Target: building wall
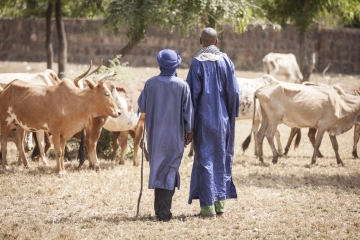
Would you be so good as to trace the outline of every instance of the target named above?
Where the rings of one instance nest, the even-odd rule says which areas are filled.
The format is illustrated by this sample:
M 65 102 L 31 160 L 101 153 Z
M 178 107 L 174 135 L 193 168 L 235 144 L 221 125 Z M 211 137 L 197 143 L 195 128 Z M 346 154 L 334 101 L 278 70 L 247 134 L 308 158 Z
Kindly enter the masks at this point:
M 255 28 L 241 34 L 234 33 L 230 28 L 225 28 L 220 38 L 219 46 L 222 51 L 228 54 L 233 61 L 237 70 L 243 70 L 262 71 L 262 59 L 268 52 L 293 53 L 299 58 L 299 36 L 295 28 L 290 25 L 278 32 L 268 29 Z M 102 20 L 72 19 L 64 19 L 65 26 L 68 43 L 68 62 L 81 63 L 87 63 L 92 59 L 95 63 L 102 57 L 105 61 L 113 59 L 118 54 L 120 49 L 127 44 L 126 30 L 122 28 L 116 36 L 110 34 L 102 25 Z M 314 51 L 316 55 L 316 69 L 321 72 L 331 62 L 329 72 L 349 73 L 360 74 L 360 29 L 321 29 L 316 27 L 308 34 L 308 51 Z M 45 19 L 0 19 L 0 60 L 19 61 L 46 61 L 45 44 Z M 124 57 L 122 61 L 127 61 L 132 66 L 146 66 L 157 67 L 156 56 L 158 51 L 164 48 L 171 48 L 179 52 L 183 60 L 181 67 L 185 68 L 189 67 L 192 58 L 200 48 L 199 39 L 199 31 L 185 38 L 157 28 L 150 28 L 144 41 L 140 44 L 128 55 Z M 54 21 L 52 39 L 56 62 L 58 49 L 57 36 Z

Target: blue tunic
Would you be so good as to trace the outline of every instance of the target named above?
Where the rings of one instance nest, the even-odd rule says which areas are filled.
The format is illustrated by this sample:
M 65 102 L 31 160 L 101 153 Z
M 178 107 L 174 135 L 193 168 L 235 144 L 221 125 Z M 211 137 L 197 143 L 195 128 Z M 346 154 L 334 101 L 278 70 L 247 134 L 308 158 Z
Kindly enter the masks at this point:
M 190 194 L 188 202 L 191 204 L 193 199 L 200 199 L 200 206 L 209 206 L 213 205 L 215 201 L 224 200 L 230 198 L 237 198 L 236 188 L 232 180 L 232 168 L 234 149 L 235 119 L 239 113 L 239 87 L 234 74 L 234 67 L 232 62 L 226 55 L 222 55 L 218 61 L 200 61 L 195 58 L 192 61 L 187 78 L 187 83 L 189 84 L 195 113 L 194 124 L 194 133 L 193 137 L 195 154 L 190 186 Z
M 146 120 L 145 124 L 147 144 L 149 154 L 150 172 L 148 188 L 150 189 L 159 188 L 171 190 L 175 187 L 180 188 L 180 176 L 178 172 L 184 151 L 185 137 L 185 133 L 191 133 L 193 126 L 193 107 L 190 94 L 190 90 L 188 84 L 183 80 L 174 76 L 159 76 L 148 79 L 138 101 L 139 109 L 142 113 L 146 113 Z

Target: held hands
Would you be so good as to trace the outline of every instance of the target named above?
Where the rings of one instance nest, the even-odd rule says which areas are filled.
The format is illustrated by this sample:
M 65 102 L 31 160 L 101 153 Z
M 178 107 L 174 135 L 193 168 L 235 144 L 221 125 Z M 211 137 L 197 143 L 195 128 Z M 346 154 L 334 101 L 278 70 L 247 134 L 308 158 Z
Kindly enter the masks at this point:
M 193 134 L 193 132 L 189 132 L 191 133 L 185 133 L 185 147 L 190 143 L 192 142 Z

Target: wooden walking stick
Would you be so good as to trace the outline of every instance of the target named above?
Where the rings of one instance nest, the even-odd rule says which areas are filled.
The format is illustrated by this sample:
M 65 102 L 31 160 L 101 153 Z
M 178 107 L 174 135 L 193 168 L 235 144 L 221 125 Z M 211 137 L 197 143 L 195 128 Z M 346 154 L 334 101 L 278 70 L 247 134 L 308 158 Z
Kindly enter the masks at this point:
M 137 204 L 137 209 L 136 218 L 137 218 L 139 214 L 139 210 L 142 193 L 143 187 L 143 167 L 144 153 L 145 143 L 144 139 L 145 133 L 145 125 L 144 127 L 142 139 L 142 151 L 141 168 L 141 182 L 140 191 Z

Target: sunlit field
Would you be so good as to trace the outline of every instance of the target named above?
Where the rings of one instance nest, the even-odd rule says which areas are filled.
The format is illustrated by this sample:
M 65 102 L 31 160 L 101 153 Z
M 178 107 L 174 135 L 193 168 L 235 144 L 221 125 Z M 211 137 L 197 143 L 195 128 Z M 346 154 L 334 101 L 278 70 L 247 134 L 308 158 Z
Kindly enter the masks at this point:
M 192 163 L 192 158 L 187 156 L 189 148 L 185 149 L 183 160 L 180 168 L 181 182 L 181 189 L 175 192 L 172 209 L 174 219 L 165 223 L 156 221 L 153 208 L 153 190 L 147 189 L 149 169 L 148 163 L 144 160 L 143 170 L 144 176 L 142 197 L 138 217 L 136 217 L 137 204 L 140 190 L 141 167 L 133 167 L 129 157 L 124 165 L 100 158 L 101 173 L 88 170 L 88 161 L 79 169 L 76 159 L 66 163 L 67 174 L 63 177 L 55 173 L 55 160 L 50 150 L 49 168 L 38 162 L 31 162 L 28 169 L 17 166 L 17 152 L 13 143 L 9 143 L 9 169 L 0 173 L 0 239 L 360 239 L 360 159 L 352 158 L 353 129 L 337 137 L 339 145 L 339 152 L 345 166 L 337 166 L 335 156 L 328 136 L 325 134 L 320 149 L 325 158 L 317 158 L 317 165 L 310 165 L 313 149 L 307 137 L 307 129 L 302 129 L 302 140 L 296 151 L 292 146 L 287 157 L 280 158 L 277 165 L 271 164 L 272 154 L 266 139 L 264 143 L 264 159 L 268 166 L 262 165 L 254 155 L 254 140 L 244 154 L 241 149 L 241 144 L 251 132 L 251 119 L 236 122 L 236 145 L 233 169 L 233 179 L 237 189 L 238 198 L 227 201 L 227 212 L 225 217 L 212 220 L 200 219 L 193 216 L 199 213 L 199 203 L 196 199 L 192 205 L 187 204 Z M 360 88 L 360 76 L 329 74 L 327 80 L 348 88 Z M 158 73 L 156 68 L 132 68 L 132 76 L 140 76 L 137 80 L 144 80 Z M 280 125 L 281 140 L 284 148 L 291 129 L 284 125 Z M 260 77 L 262 72 L 236 72 L 237 77 Z M 9 72 L 11 63 L 0 62 L 0 72 Z M 312 81 L 325 82 L 325 77 L 315 72 Z M 180 77 L 185 78 L 188 70 L 179 69 L 178 73 Z M 35 72 L 39 64 L 33 64 L 31 69 Z M 80 67 L 72 64 L 73 69 Z M 128 152 L 132 149 L 130 142 Z

